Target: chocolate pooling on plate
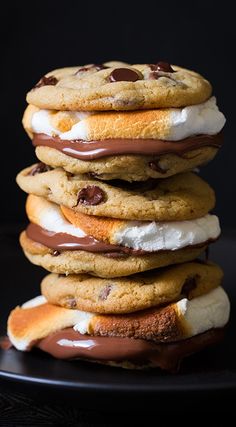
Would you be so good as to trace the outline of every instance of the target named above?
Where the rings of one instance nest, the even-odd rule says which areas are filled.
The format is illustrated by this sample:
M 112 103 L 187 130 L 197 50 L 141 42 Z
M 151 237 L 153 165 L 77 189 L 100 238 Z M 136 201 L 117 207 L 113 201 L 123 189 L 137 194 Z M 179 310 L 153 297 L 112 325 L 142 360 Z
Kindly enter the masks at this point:
M 136 365 L 145 366 L 155 366 L 165 370 L 174 371 L 178 370 L 182 359 L 207 347 L 216 344 L 221 341 L 224 335 L 224 329 L 212 329 L 206 332 L 184 340 L 167 344 L 163 343 L 159 344 L 147 340 L 130 338 L 110 337 L 83 335 L 71 328 L 67 328 L 59 331 L 41 340 L 33 345 L 57 358 L 62 359 L 75 359 L 79 358 L 104 362 L 116 362 L 120 363 L 128 361 Z M 76 345 L 70 345 L 72 341 Z

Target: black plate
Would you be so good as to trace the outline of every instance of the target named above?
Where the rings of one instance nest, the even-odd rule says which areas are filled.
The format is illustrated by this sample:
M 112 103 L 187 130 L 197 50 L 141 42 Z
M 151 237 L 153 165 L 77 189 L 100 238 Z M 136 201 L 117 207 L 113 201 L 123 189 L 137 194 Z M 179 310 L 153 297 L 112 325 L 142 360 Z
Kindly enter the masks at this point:
M 46 391 L 52 389 L 62 393 L 65 399 L 76 389 L 82 395 L 97 393 L 113 395 L 120 393 L 124 396 L 131 392 L 137 395 L 148 394 L 166 393 L 219 390 L 228 390 L 236 387 L 236 356 L 234 320 L 234 310 L 232 310 L 230 324 L 223 344 L 214 349 L 210 349 L 192 357 L 185 361 L 179 374 L 175 375 L 156 370 L 144 371 L 131 371 L 97 365 L 84 362 L 70 362 L 55 360 L 49 356 L 39 351 L 28 353 L 22 353 L 15 350 L 0 351 L 0 378 L 22 384 L 42 388 Z M 4 245 L 4 255 L 1 259 L 2 265 L 0 269 L 8 272 L 4 288 L 5 295 L 4 304 L 1 298 L 2 328 L 1 333 L 4 333 L 5 320 L 11 307 L 39 294 L 39 283 L 45 273 L 42 269 L 33 266 L 25 260 L 16 242 L 17 230 L 5 230 L 2 241 Z M 222 238 L 210 248 L 210 258 L 220 263 L 225 271 L 224 285 L 228 292 L 232 302 L 232 309 L 235 305 L 236 295 L 235 276 L 236 232 L 229 231 L 224 233 Z

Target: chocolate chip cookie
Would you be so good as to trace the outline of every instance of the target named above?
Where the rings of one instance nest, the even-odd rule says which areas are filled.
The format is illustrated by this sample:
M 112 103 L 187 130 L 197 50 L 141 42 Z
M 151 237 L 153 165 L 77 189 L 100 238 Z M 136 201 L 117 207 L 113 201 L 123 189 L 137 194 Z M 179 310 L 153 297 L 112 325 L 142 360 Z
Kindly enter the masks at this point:
M 85 175 L 80 175 L 72 176 L 60 168 L 49 171 L 38 173 L 34 173 L 36 164 L 21 171 L 17 177 L 17 183 L 24 191 L 43 197 L 60 205 L 66 206 L 80 212 L 91 215 L 102 216 L 121 219 L 169 221 L 176 220 L 187 220 L 201 217 L 208 213 L 214 207 L 215 201 L 214 192 L 207 183 L 203 181 L 200 177 L 192 173 L 181 174 L 162 180 L 152 180 L 141 183 L 125 183 L 122 181 L 113 181 L 108 184 Z
M 120 65 L 119 63 L 108 64 L 79 66 L 59 69 L 46 74 L 27 95 L 27 102 L 44 109 L 67 110 L 128 110 L 173 107 L 178 107 L 200 103 L 205 101 L 210 97 L 212 89 L 210 83 L 197 73 L 180 67 L 159 61 L 155 64 Z
M 61 306 L 67 308 L 99 313 L 113 313 L 113 314 L 134 312 L 156 306 L 156 307 L 179 299 L 184 296 L 190 299 L 203 295 L 221 284 L 223 274 L 221 269 L 216 265 L 211 263 L 197 262 L 190 262 L 188 263 L 171 266 L 146 273 L 141 273 L 133 276 L 109 279 L 96 278 L 86 274 L 71 275 L 67 276 L 61 275 L 51 274 L 45 277 L 41 284 L 41 292 L 45 297 L 49 303 Z

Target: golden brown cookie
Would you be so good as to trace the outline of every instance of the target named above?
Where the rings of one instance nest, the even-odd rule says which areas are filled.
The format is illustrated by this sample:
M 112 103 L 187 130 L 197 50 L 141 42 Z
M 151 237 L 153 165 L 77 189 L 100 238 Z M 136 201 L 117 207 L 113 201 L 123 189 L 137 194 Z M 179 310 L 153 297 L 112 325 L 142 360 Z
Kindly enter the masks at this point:
M 120 63 L 72 67 L 55 70 L 43 77 L 27 95 L 27 102 L 44 109 L 67 110 L 127 110 L 185 106 L 203 102 L 209 98 L 212 90 L 209 82 L 195 72 L 165 63 L 160 62 L 155 64 L 124 65 Z
M 198 176 L 192 173 L 187 173 L 181 174 L 162 180 L 153 180 L 142 183 L 125 183 L 121 181 L 115 182 L 108 184 L 83 175 L 71 176 L 62 169 L 55 169 L 50 171 L 46 171 L 39 166 L 34 165 L 21 171 L 17 177 L 17 183 L 23 190 L 29 193 L 44 197 L 50 201 L 66 206 L 80 212 L 91 215 L 102 216 L 121 219 L 167 221 L 176 220 L 188 220 L 201 217 L 205 215 L 214 207 L 215 201 L 214 192 L 209 185 Z
M 165 154 L 161 156 L 145 155 L 128 155 L 110 156 L 95 160 L 87 160 L 85 161 L 71 157 L 54 148 L 42 146 L 37 146 L 35 152 L 37 157 L 40 161 L 49 165 L 54 168 L 63 168 L 68 172 L 75 174 L 83 174 L 90 173 L 102 180 L 106 180 L 121 179 L 127 181 L 144 181 L 150 178 L 159 178 L 163 179 L 181 172 L 188 171 L 207 163 L 213 159 L 217 153 L 218 147 L 206 147 L 193 150 L 181 157 L 174 154 Z
M 49 303 L 58 305 L 69 308 L 98 313 L 111 313 L 116 314 L 133 312 L 168 303 L 180 299 L 185 296 L 189 299 L 197 297 L 206 293 L 220 285 L 222 280 L 223 274 L 222 270 L 216 265 L 211 263 L 193 262 L 186 263 L 152 271 L 148 273 L 142 273 L 133 276 L 109 279 L 110 280 L 92 277 L 86 274 L 64 276 L 53 274 L 46 276 L 41 283 L 41 292 L 46 298 Z
M 196 247 L 187 247 L 183 249 L 172 251 L 162 251 L 146 254 L 148 255 L 131 255 L 119 254 L 117 257 L 111 254 L 102 254 L 85 251 L 64 251 L 60 252 L 51 248 L 45 246 L 28 238 L 24 231 L 20 237 L 20 243 L 26 256 L 32 263 L 43 267 L 50 272 L 62 274 L 73 274 L 88 273 L 92 275 L 107 278 L 127 276 L 140 272 L 173 264 L 181 263 L 195 259 L 207 248 L 206 244 Z

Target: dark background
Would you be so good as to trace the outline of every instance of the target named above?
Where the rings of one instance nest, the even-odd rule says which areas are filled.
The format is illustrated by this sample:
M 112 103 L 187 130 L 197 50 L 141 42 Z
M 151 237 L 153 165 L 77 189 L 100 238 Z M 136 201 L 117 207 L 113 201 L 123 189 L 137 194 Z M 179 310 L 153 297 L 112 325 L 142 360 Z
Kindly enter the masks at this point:
M 216 210 L 224 227 L 235 227 L 235 163 L 236 145 L 234 139 L 235 67 L 235 13 L 232 1 L 217 2 L 209 1 L 163 1 L 149 2 L 75 1 L 70 0 L 66 2 L 58 1 L 36 2 L 32 1 L 10 2 L 1 5 L 0 31 L 1 35 L 1 70 L 0 101 L 1 161 L 0 165 L 1 193 L 1 206 L 0 210 L 2 249 L 6 256 L 0 258 L 1 262 L 2 291 L 0 300 L 1 308 L 1 324 L 5 324 L 7 314 L 14 305 L 31 297 L 38 293 L 38 285 L 45 274 L 44 270 L 29 263 L 22 254 L 17 244 L 18 226 L 8 226 L 13 223 L 23 223 L 26 219 L 24 211 L 25 194 L 15 185 L 15 174 L 35 161 L 33 148 L 21 125 L 22 114 L 26 106 L 25 97 L 27 91 L 48 71 L 59 67 L 92 63 L 100 63 L 110 60 L 121 60 L 133 63 L 143 62 L 152 63 L 163 60 L 198 71 L 211 81 L 220 108 L 226 116 L 227 122 L 225 129 L 225 144 L 214 161 L 200 172 L 215 189 L 217 196 L 217 205 Z M 0 414 L 5 414 L 0 425 L 9 426 L 24 426 L 24 414 L 31 412 L 34 417 L 34 425 L 41 425 L 40 411 L 41 405 L 23 398 L 18 399 L 12 395 L 4 401 L 1 397 L 6 396 L 4 388 L 0 398 L 1 405 Z M 88 417 L 84 416 L 84 422 L 77 424 L 78 419 L 83 418 L 83 414 L 74 412 L 74 423 L 67 424 L 68 412 L 61 419 L 62 425 L 96 425 L 87 423 Z M 110 418 L 106 424 L 103 416 L 95 415 L 97 425 L 112 425 L 118 415 Z M 215 404 L 208 395 L 207 402 L 210 411 L 224 410 L 225 406 Z M 60 411 L 52 409 L 52 414 L 47 416 L 52 425 Z M 224 246 L 224 263 L 234 255 Z M 197 412 L 201 413 L 201 406 L 193 399 L 193 403 L 197 408 Z M 227 281 L 234 276 L 226 269 Z M 183 402 L 176 401 L 176 405 L 183 409 Z M 148 413 L 142 418 L 148 424 Z M 188 407 L 184 404 L 184 412 L 188 412 Z M 11 415 L 7 415 L 11 406 Z M 27 415 L 25 419 L 31 422 Z
M 235 195 L 234 180 L 236 145 L 234 139 L 235 65 L 235 17 L 232 2 L 197 1 L 193 2 L 152 1 L 144 2 L 82 2 L 78 1 L 56 2 L 23 2 L 6 4 L 1 14 L 1 60 L 2 64 L 1 95 L 1 195 L 2 207 L 0 217 L 3 221 L 14 222 L 25 220 L 24 207 L 25 194 L 16 187 L 15 176 L 18 171 L 35 161 L 34 152 L 30 142 L 21 125 L 22 114 L 26 106 L 25 99 L 26 92 L 48 71 L 58 67 L 91 63 L 99 63 L 109 60 L 119 59 L 133 63 L 141 62 L 154 63 L 160 60 L 165 60 L 198 71 L 211 81 L 221 109 L 227 117 L 227 124 L 225 128 L 225 144 L 215 160 L 202 170 L 202 174 L 213 186 L 217 194 L 217 212 L 220 216 L 221 223 L 226 226 L 234 226 L 235 215 L 232 202 Z

